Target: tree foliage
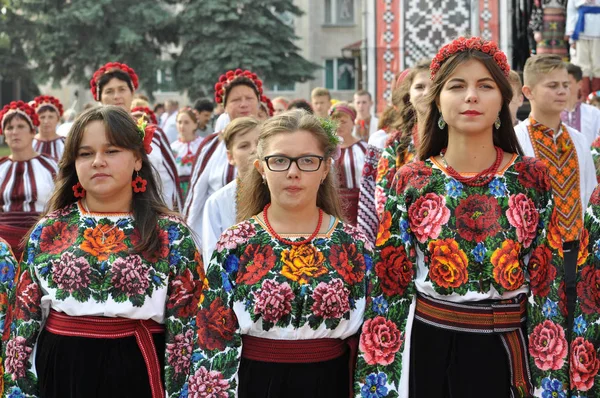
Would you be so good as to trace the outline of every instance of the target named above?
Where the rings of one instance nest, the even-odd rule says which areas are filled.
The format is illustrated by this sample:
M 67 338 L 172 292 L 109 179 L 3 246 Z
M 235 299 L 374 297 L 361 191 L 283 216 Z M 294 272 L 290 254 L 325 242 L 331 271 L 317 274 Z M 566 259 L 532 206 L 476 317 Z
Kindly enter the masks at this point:
M 134 68 L 139 75 L 141 87 L 150 93 L 156 88 L 156 71 L 161 65 L 162 46 L 177 42 L 177 30 L 173 13 L 164 1 L 154 0 L 12 0 L 13 5 L 32 26 L 27 30 L 26 51 L 29 58 L 36 68 L 36 73 L 40 81 L 52 81 L 57 85 L 64 77 L 75 83 L 87 84 L 96 68 L 110 61 L 124 62 Z
M 175 75 L 177 82 L 194 96 L 212 93 L 213 85 L 224 71 L 239 68 L 252 70 L 268 83 L 288 84 L 313 78 L 313 73 L 319 66 L 304 59 L 299 53 L 299 49 L 295 42 L 298 38 L 295 34 L 293 28 L 282 19 L 281 15 L 301 16 L 303 12 L 289 0 L 240 0 L 234 1 L 212 0 L 184 0 L 184 8 L 178 17 L 182 50 L 175 63 Z

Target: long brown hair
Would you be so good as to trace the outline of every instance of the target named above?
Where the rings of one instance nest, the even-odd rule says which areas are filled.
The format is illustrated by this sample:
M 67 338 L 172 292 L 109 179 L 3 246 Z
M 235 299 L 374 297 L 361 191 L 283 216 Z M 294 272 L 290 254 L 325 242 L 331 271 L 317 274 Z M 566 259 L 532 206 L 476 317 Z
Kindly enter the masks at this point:
M 425 124 L 420 129 L 421 141 L 418 152 L 419 160 L 425 160 L 432 156 L 438 155 L 448 144 L 448 125 L 441 130 L 437 127 L 440 114 L 437 103 L 444 85 L 458 66 L 472 59 L 480 61 L 487 69 L 498 86 L 502 96 L 502 105 L 499 117 L 502 124 L 499 129 L 493 128 L 493 144 L 509 153 L 524 154 L 515 133 L 509 107 L 513 94 L 512 86 L 500 68 L 491 56 L 482 52 L 474 50 L 468 50 L 459 53 L 444 62 L 436 74 L 431 88 L 425 101 L 428 103 L 429 109 Z
M 319 119 L 303 110 L 297 110 L 287 111 L 262 123 L 256 150 L 258 159 L 262 159 L 271 137 L 280 134 L 289 134 L 300 130 L 312 133 L 319 143 L 321 149 L 324 153 L 323 166 L 331 161 L 331 157 L 337 149 L 323 128 Z M 262 175 L 253 167 L 241 183 L 237 221 L 246 220 L 261 212 L 267 203 L 272 202 L 268 186 L 263 183 Z M 342 219 L 342 214 L 340 202 L 337 191 L 336 173 L 333 165 L 319 189 L 317 195 L 317 206 L 330 215 Z
M 56 178 L 54 191 L 47 205 L 46 214 L 68 206 L 77 201 L 72 188 L 78 181 L 75 163 L 80 145 L 86 128 L 92 121 L 103 121 L 108 141 L 114 146 L 131 151 L 142 160 L 142 167 L 138 174 L 147 181 L 146 191 L 142 193 L 133 193 L 132 205 L 133 216 L 141 238 L 139 243 L 134 247 L 133 251 L 153 253 L 160 248 L 159 232 L 157 227 L 159 215 L 173 214 L 164 203 L 157 180 L 156 172 L 150 162 L 143 148 L 142 142 L 136 124 L 129 113 L 119 107 L 113 106 L 103 106 L 89 109 L 81 114 L 75 121 L 66 140 L 64 153 L 59 163 L 59 172 Z

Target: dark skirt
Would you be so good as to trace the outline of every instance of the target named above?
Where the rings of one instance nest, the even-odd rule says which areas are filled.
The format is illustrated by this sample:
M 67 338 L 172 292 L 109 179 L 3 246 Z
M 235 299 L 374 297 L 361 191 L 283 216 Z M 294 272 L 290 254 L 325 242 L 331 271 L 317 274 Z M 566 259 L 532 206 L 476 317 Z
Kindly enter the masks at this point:
M 96 397 L 127 398 L 131 397 L 148 398 L 152 397 L 146 364 L 134 336 L 117 339 L 100 339 L 80 337 L 72 337 L 53 334 L 44 329 L 39 336 L 35 362 L 38 378 L 41 398 L 92 398 Z M 164 369 L 165 343 L 164 333 L 156 333 L 152 335 L 161 369 Z
M 346 398 L 350 397 L 349 388 L 349 352 L 340 357 L 329 361 L 314 363 L 300 363 L 294 364 L 263 362 L 242 358 L 239 371 L 239 398 Z
M 412 328 L 410 360 L 410 398 L 505 398 L 510 397 L 510 367 L 507 353 L 498 335 L 457 332 L 432 326 L 415 319 Z

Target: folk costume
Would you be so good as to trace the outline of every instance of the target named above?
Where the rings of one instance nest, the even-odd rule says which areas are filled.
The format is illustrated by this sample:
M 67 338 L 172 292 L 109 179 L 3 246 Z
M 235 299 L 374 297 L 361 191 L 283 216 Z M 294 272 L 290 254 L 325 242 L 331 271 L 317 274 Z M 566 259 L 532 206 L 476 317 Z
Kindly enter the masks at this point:
M 568 60 L 569 54 L 569 43 L 565 40 L 566 10 L 567 0 L 534 0 L 530 23 L 530 29 L 534 32 L 540 32 L 542 36 L 542 40 L 536 44 L 536 54 L 552 54 L 561 56 L 563 59 Z
M 595 165 L 596 177 L 597 182 L 600 183 L 600 137 L 597 137 L 592 144 L 591 148 L 591 152 L 594 164 Z
M 582 97 L 585 99 L 592 92 L 600 90 L 600 0 L 568 0 L 567 7 L 567 13 L 566 34 L 570 36 L 570 39 L 576 43 L 575 56 L 572 60 L 573 63 L 581 67 L 583 72 L 582 89 Z
M 367 119 L 360 119 L 355 120 L 355 124 L 354 135 L 355 137 L 365 141 L 369 141 L 371 136 L 377 132 L 378 130 L 379 119 L 372 115 Z
M 340 158 L 335 161 L 335 168 L 338 174 L 338 180 L 339 186 L 338 190 L 342 203 L 342 209 L 345 220 L 350 224 L 356 226 L 357 222 L 359 197 L 360 193 L 360 186 L 367 147 L 366 141 L 358 141 L 347 148 L 341 148 Z
M 588 104 L 582 102 L 578 102 L 572 111 L 564 110 L 561 114 L 561 119 L 564 124 L 582 133 L 587 138 L 590 145 L 600 136 L 600 109 Z
M 187 196 L 192 170 L 196 154 L 203 140 L 203 137 L 197 137 L 188 143 L 178 139 L 170 145 L 173 153 L 177 167 L 177 171 L 179 176 L 180 186 L 181 191 L 184 198 Z
M 198 339 L 199 351 L 192 353 L 198 359 L 188 385 L 188 393 L 211 390 L 216 396 L 263 397 L 348 397 L 350 388 L 350 362 L 354 355 L 349 350 L 346 340 L 359 330 L 367 304 L 368 288 L 371 278 L 371 254 L 363 236 L 353 227 L 331 217 L 327 234 L 318 234 L 321 222 L 312 236 L 281 236 L 275 233 L 269 225 L 267 216 L 262 221 L 257 215 L 226 230 L 218 242 L 207 271 L 208 287 L 204 292 L 204 300 L 197 314 L 197 322 L 207 326 L 200 329 Z
M 355 395 L 369 391 L 404 397 L 499 397 L 541 396 L 547 384 L 557 385 L 561 394 L 568 391 L 567 331 L 566 315 L 564 311 L 563 268 L 558 253 L 562 243 L 552 220 L 553 208 L 552 190 L 547 168 L 541 161 L 515 154 L 503 168 L 504 151 L 496 147 L 496 160 L 491 167 L 477 174 L 460 174 L 446 164 L 441 151 L 441 163 L 432 157 L 424 161 L 409 162 L 399 169 L 385 205 L 377 240 L 374 268 L 379 283 L 371 293 L 372 301 L 385 304 L 368 306 L 360 337 Z M 486 53 L 492 57 L 506 75 L 509 70 L 507 59 L 495 43 L 475 38 L 460 38 L 442 48 L 431 64 L 432 80 L 443 62 L 456 53 L 467 49 Z M 474 361 L 474 357 L 486 357 L 485 363 Z
M 194 321 L 198 305 L 202 300 L 203 266 L 190 232 L 181 219 L 163 216 L 158 221 L 160 248 L 156 253 L 137 253 L 133 248 L 141 238 L 131 213 L 93 213 L 86 210 L 84 202 L 77 202 L 52 213 L 40 220 L 29 238 L 16 291 L 16 302 L 12 316 L 9 339 L 5 346 L 6 358 L 3 371 L 10 376 L 3 389 L 6 397 L 18 390 L 25 396 L 64 397 L 100 396 L 113 397 L 162 397 L 182 394 L 190 367 L 191 353 L 196 341 L 197 330 Z
M 202 229 L 204 209 L 207 199 L 218 190 L 234 180 L 237 173 L 236 168 L 228 163 L 227 156 L 227 150 L 225 144 L 219 137 L 222 130 L 215 130 L 219 132 L 212 134 L 203 140 L 198 149 L 190 180 L 189 191 L 185 202 L 184 213 L 188 224 L 198 235 Z M 253 72 L 239 70 L 229 71 L 221 76 L 215 86 L 215 100 L 217 104 L 224 104 L 228 89 L 231 83 L 240 78 L 249 79 L 257 92 L 259 101 L 262 95 L 262 82 Z
M 148 154 L 151 163 L 159 174 L 162 189 L 163 199 L 168 207 L 174 210 L 178 210 L 182 209 L 183 201 L 180 190 L 180 184 L 175 161 L 169 142 L 164 132 L 157 125 L 156 127 L 152 143 L 152 150 Z M 133 89 L 137 90 L 139 84 L 137 75 L 133 69 L 125 64 L 113 62 L 110 62 L 103 66 L 95 72 L 90 82 L 90 89 L 95 100 L 100 101 L 100 95 L 99 80 L 105 74 L 117 70 L 124 72 L 129 76 Z
M 12 251 L 11 247 L 6 240 L 0 238 L 0 331 L 2 331 L 2 342 L 4 343 L 8 337 L 9 328 L 6 319 L 10 319 L 9 310 L 9 303 L 14 302 L 15 286 L 18 279 L 19 264 L 15 256 Z M 3 366 L 4 359 L 1 359 L 0 363 Z
M 202 251 L 204 263 L 208 264 L 211 258 L 221 234 L 227 229 L 236 224 L 240 179 L 239 177 L 214 193 L 209 197 L 204 208 L 204 213 L 202 223 Z
M 558 132 L 536 121 L 532 116 L 514 128 L 520 144 L 526 155 L 538 158 L 545 163 L 549 170 L 554 198 L 556 205 L 556 218 L 563 244 L 566 287 L 567 291 L 569 313 L 571 322 L 576 294 L 575 287 L 575 279 L 577 255 L 583 224 L 583 213 L 587 207 L 588 201 L 596 185 L 596 175 L 590 148 L 590 144 L 585 136 L 562 123 Z
M 8 156 L 0 158 L 0 238 L 7 240 L 19 260 L 22 250 L 21 241 L 27 232 L 37 220 L 39 212 L 43 211 L 54 189 L 54 179 L 58 172 L 58 165 L 56 160 L 46 155 L 41 154 L 28 160 L 22 161 L 14 161 Z M 25 117 L 33 130 L 39 123 L 36 113 L 30 106 L 18 100 L 5 106 L 0 113 L 0 117 L 2 128 L 6 117 L 16 112 Z
M 588 396 L 596 396 L 600 391 L 600 358 L 598 358 L 598 349 L 600 345 L 600 333 L 596 324 L 600 318 L 600 290 L 597 284 L 599 265 L 600 260 L 598 242 L 600 238 L 600 186 L 594 190 L 585 213 L 584 227 L 581 237 L 581 244 L 577 258 L 577 299 L 574 316 L 575 316 L 572 332 L 570 349 L 571 395 L 575 397 Z
M 38 153 L 46 155 L 58 161 L 60 160 L 64 151 L 65 137 L 60 136 L 50 140 L 41 140 L 34 138 L 33 145 L 34 150 Z M 53 110 L 57 113 L 59 120 L 63 113 L 63 107 L 59 100 L 52 96 L 39 96 L 34 99 L 34 105 L 35 110 L 38 115 L 49 108 Z

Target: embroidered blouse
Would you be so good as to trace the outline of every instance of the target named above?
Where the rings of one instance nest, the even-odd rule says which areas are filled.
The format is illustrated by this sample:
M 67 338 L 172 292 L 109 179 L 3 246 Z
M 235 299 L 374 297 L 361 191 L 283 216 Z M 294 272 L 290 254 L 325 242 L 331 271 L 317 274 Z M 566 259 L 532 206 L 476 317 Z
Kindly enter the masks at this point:
M 197 314 L 196 322 L 205 326 L 199 330 L 198 349 L 192 356 L 195 373 L 191 376 L 188 389 L 190 395 L 211 389 L 215 396 L 237 396 L 237 371 L 240 364 L 243 334 L 269 339 L 295 340 L 329 338 L 344 339 L 356 333 L 363 321 L 368 285 L 371 281 L 371 254 L 363 236 L 353 227 L 336 220 L 327 234 L 319 235 L 309 244 L 294 246 L 283 243 L 271 236 L 261 221 L 255 217 L 229 228 L 222 234 L 207 270 L 208 288 L 203 292 L 204 299 Z M 285 236 L 294 240 L 307 237 Z
M 38 153 L 44 154 L 58 161 L 60 160 L 64 151 L 66 137 L 59 137 L 52 140 L 46 141 L 42 140 L 34 139 L 32 143 L 33 149 Z
M 88 213 L 78 202 L 48 215 L 38 222 L 27 243 L 21 266 L 22 271 L 17 284 L 15 304 L 11 312 L 10 337 L 5 346 L 5 393 L 16 387 L 26 396 L 35 396 L 37 392 L 37 378 L 32 364 L 35 359 L 32 354 L 38 335 L 50 309 L 72 316 L 98 316 L 137 319 L 150 319 L 165 325 L 166 352 L 164 373 L 167 396 L 179 395 L 189 374 L 190 354 L 197 335 L 195 317 L 202 294 L 203 267 L 200 255 L 188 229 L 179 218 L 161 216 L 158 221 L 160 249 L 153 254 L 130 251 L 140 238 L 135 222 L 130 213 Z
M 357 387 L 356 394 L 375 388 L 388 391 L 391 396 L 408 397 L 411 332 L 417 293 L 438 299 L 462 303 L 513 298 L 523 293 L 528 295 L 529 362 L 535 394 L 540 397 L 546 379 L 557 380 L 563 392 L 568 386 L 567 338 L 562 259 L 562 242 L 552 218 L 553 202 L 548 170 L 543 163 L 534 159 L 515 155 L 511 161 L 487 186 L 475 187 L 464 185 L 446 174 L 445 169 L 433 159 L 408 163 L 399 170 L 385 206 L 377 238 L 374 267 L 378 283 L 369 296 L 382 305 L 367 306 L 366 319 L 361 332 L 356 378 Z M 387 344 L 381 343 L 384 336 Z

